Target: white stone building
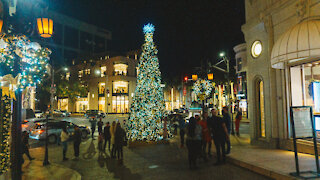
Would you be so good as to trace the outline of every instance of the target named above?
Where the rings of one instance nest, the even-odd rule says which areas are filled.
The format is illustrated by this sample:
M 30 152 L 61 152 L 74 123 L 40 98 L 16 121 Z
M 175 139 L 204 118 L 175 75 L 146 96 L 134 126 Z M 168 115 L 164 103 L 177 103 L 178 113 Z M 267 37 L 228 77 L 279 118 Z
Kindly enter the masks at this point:
M 242 27 L 247 47 L 247 73 L 249 118 L 251 121 L 251 143 L 258 144 L 273 148 L 292 149 L 292 134 L 290 120 L 290 107 L 295 106 L 312 106 L 314 115 L 320 114 L 320 100 L 319 96 L 320 88 L 320 24 L 320 0 L 245 0 L 246 16 L 246 22 Z M 299 151 L 312 152 L 312 143 L 306 139 L 304 140 L 299 140 Z M 316 118 L 316 126 L 319 126 L 318 118 Z

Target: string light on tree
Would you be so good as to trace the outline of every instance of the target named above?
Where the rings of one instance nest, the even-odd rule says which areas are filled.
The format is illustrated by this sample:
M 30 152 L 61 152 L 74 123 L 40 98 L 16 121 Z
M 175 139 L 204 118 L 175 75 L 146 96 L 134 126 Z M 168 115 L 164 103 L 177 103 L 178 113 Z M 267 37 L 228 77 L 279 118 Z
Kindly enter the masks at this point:
M 159 61 L 157 55 L 158 52 L 155 45 L 153 41 L 153 34 L 155 30 L 154 26 L 152 24 L 148 24 L 143 27 L 143 31 L 145 35 L 145 42 L 142 47 L 142 52 L 139 63 L 138 68 L 137 84 L 131 108 L 131 113 L 129 118 L 128 127 L 128 138 L 134 141 L 141 140 L 149 140 L 156 141 L 162 139 L 163 129 L 163 124 L 161 121 L 165 108 L 164 100 L 163 95 L 163 90 L 161 86 L 161 73 L 159 67 Z
M 1 90 L 0 95 L 1 100 L 0 107 L 0 115 L 2 120 L 1 120 L 0 124 L 2 128 L 1 135 L 0 134 L 2 143 L 0 145 L 0 155 L 1 159 L 0 162 L 0 175 L 8 171 L 10 166 L 10 148 L 9 144 L 10 138 L 10 124 L 11 106 L 11 102 L 8 95 L 4 95 L 2 94 L 3 92 Z

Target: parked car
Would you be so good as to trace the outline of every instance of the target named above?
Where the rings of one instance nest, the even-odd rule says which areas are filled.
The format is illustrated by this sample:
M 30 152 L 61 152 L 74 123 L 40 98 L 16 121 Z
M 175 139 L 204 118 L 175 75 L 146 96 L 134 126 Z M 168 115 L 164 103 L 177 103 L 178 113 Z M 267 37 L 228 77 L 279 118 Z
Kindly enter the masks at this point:
M 30 131 L 30 129 L 32 129 L 35 125 L 37 123 L 45 122 L 46 120 L 46 118 L 30 118 L 32 119 L 28 119 L 24 120 L 21 124 L 22 129 L 22 133 L 24 131 Z M 50 118 L 49 117 L 48 121 L 52 121 L 54 119 Z
M 56 117 L 70 117 L 70 113 L 65 110 L 53 110 L 53 116 Z
M 66 126 L 67 128 L 67 130 L 71 135 L 74 131 L 74 126 L 78 126 L 82 133 L 82 139 L 86 139 L 90 133 L 90 129 L 86 126 L 75 125 L 74 123 L 66 121 L 51 121 L 46 124 L 46 122 L 35 123 L 37 124 L 30 130 L 29 137 L 32 139 L 41 140 L 45 140 L 46 138 L 46 126 L 48 126 L 48 142 L 51 144 L 53 144 L 57 142 L 62 130 L 62 128 Z
M 106 117 L 106 114 L 102 111 L 98 111 L 98 117 L 101 118 L 99 117 L 104 118 Z
M 85 117 L 90 118 L 88 119 L 93 118 L 101 118 L 99 117 L 103 118 L 107 115 L 102 111 L 96 110 L 87 110 L 85 114 Z
M 44 117 L 44 113 L 40 110 L 35 110 L 34 113 L 36 118 L 40 118 Z
M 60 113 L 61 111 L 61 116 L 64 117 L 70 117 L 70 113 L 65 110 L 61 110 Z

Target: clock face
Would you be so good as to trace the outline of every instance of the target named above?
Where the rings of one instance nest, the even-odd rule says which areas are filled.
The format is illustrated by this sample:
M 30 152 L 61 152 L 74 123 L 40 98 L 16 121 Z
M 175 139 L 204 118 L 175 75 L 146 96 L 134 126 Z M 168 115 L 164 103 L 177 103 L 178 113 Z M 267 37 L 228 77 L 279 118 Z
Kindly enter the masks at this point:
M 254 41 L 253 45 L 252 43 L 251 51 L 251 55 L 255 58 L 259 57 L 261 55 L 262 51 L 262 46 L 261 41 Z

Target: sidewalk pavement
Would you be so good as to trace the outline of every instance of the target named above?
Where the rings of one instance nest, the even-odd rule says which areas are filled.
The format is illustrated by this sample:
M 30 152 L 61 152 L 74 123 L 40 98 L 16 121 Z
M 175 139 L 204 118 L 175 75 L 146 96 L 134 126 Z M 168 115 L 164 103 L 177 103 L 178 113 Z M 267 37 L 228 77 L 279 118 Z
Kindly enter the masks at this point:
M 61 179 L 63 176 L 63 179 L 74 180 L 81 180 L 81 175 L 76 171 L 61 165 L 55 163 L 51 163 L 47 166 L 43 166 L 43 161 L 35 160 L 31 161 L 27 161 L 23 164 L 22 169 L 23 172 L 22 177 L 23 180 L 54 180 Z M 12 179 L 10 174 L 12 173 L 8 172 L 0 178 L 1 179 Z
M 285 150 L 275 149 L 264 149 L 260 147 L 250 145 L 250 140 L 249 135 L 244 134 L 239 137 L 235 136 L 231 136 L 231 147 L 232 145 L 231 153 L 227 157 L 227 161 L 229 162 L 265 176 L 275 179 L 297 179 L 294 177 L 288 174 L 296 171 L 295 167 L 295 163 L 294 152 Z M 299 156 L 300 171 L 316 171 L 315 159 L 313 155 L 299 153 L 298 158 Z
M 73 160 L 73 151 L 72 142 L 69 143 L 67 155 L 70 159 L 67 161 L 62 161 L 62 146 L 51 145 L 49 148 L 49 160 L 52 165 L 57 165 L 68 169 L 65 171 L 70 171 L 70 169 L 79 173 L 82 180 L 99 180 L 106 179 L 111 180 L 115 179 L 124 180 L 161 180 L 176 179 L 191 180 L 205 179 L 252 180 L 260 179 L 261 180 L 270 179 L 259 174 L 254 173 L 248 170 L 234 165 L 228 164 L 221 166 L 213 166 L 214 159 L 210 159 L 208 162 L 199 162 L 199 170 L 189 170 L 187 152 L 187 148 L 179 148 L 179 138 L 177 137 L 172 139 L 170 144 L 160 144 L 134 148 L 124 148 L 124 159 L 123 164 L 119 163 L 116 159 L 112 159 L 108 150 L 104 153 L 99 153 L 97 147 L 97 140 L 89 139 L 81 143 L 80 150 L 80 158 L 77 160 Z M 40 162 L 37 165 L 41 168 L 44 154 L 44 147 L 39 147 L 30 149 L 30 154 Z M 32 177 L 35 179 L 51 179 L 49 177 L 54 176 L 50 173 L 54 172 L 55 177 L 61 177 L 52 179 L 69 179 L 70 176 L 62 175 L 58 169 L 55 171 L 50 171 L 45 178 Z M 43 168 L 41 169 L 29 169 L 24 171 L 30 175 L 34 174 L 43 173 Z M 29 163 L 25 155 L 26 165 Z

